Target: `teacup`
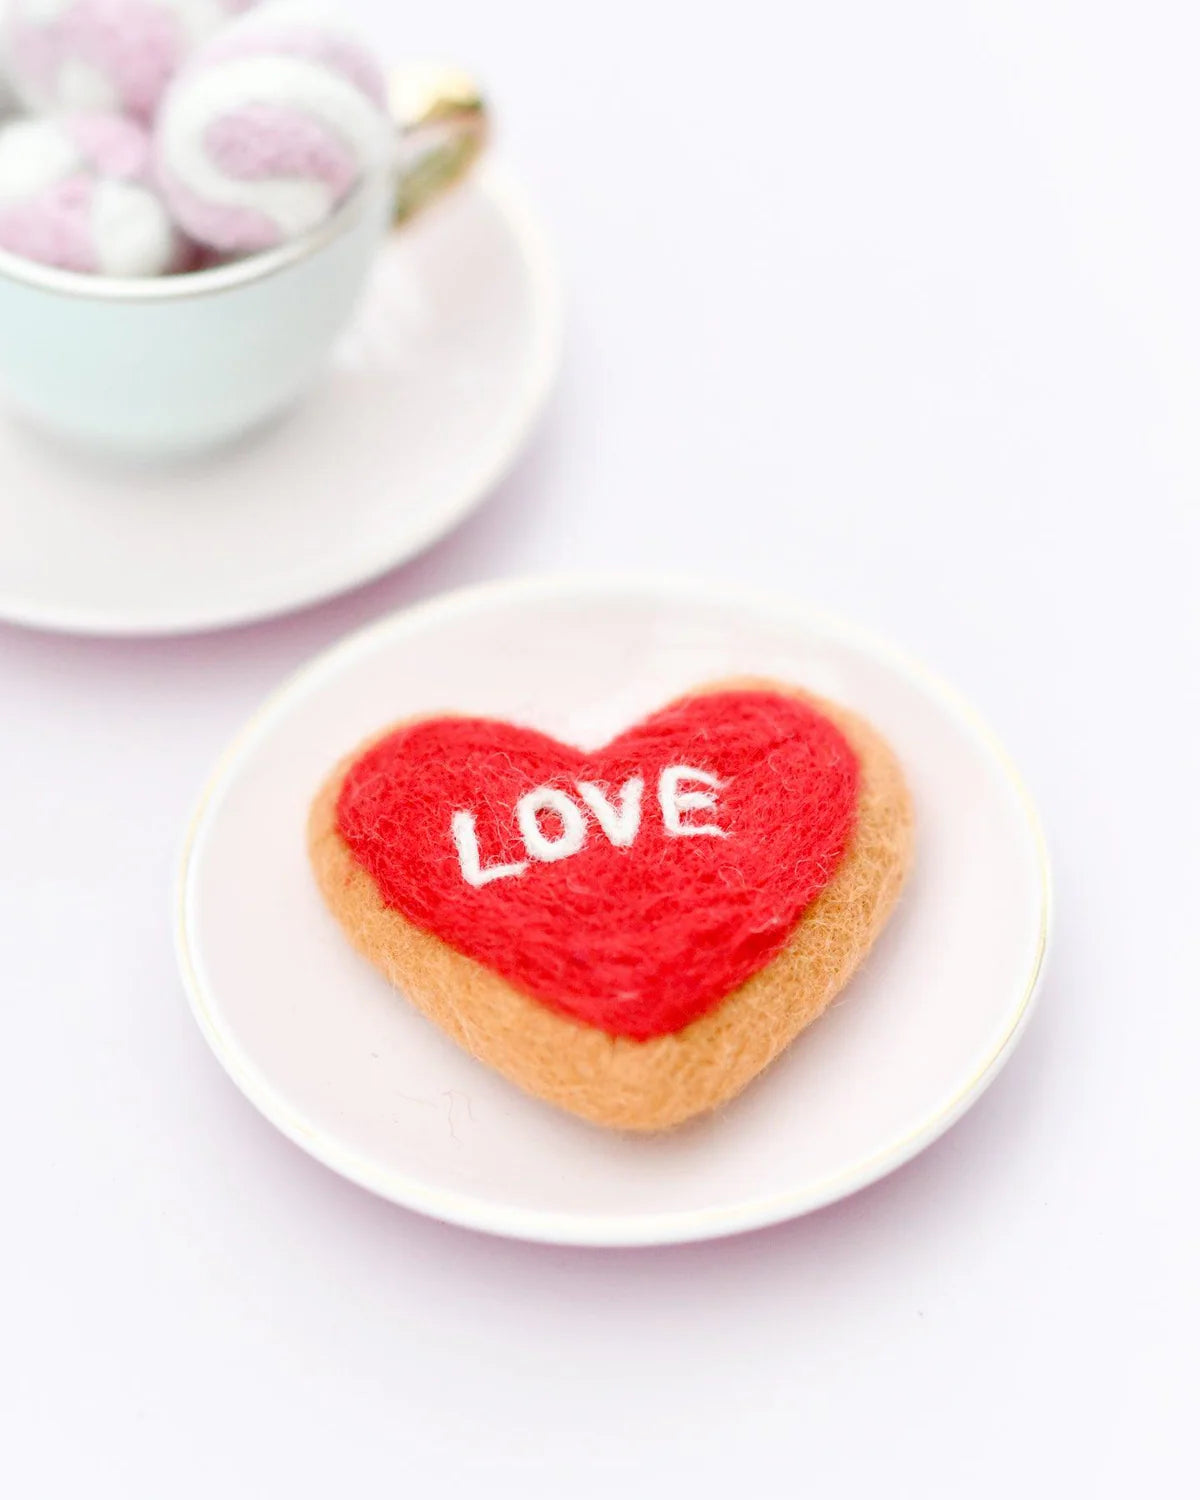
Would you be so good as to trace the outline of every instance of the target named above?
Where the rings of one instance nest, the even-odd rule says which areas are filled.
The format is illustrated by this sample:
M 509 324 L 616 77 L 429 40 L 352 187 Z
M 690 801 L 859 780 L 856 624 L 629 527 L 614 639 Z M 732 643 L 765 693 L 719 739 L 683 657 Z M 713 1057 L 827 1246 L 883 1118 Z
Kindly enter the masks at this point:
M 356 306 L 376 252 L 397 221 L 405 221 L 463 176 L 484 143 L 487 119 L 479 92 L 465 76 L 448 69 L 420 69 L 398 73 L 392 95 L 407 163 L 381 178 L 364 182 L 331 219 L 299 240 L 219 267 L 159 278 L 116 279 L 57 270 L 0 251 L 0 388 L 12 407 L 39 426 L 79 444 L 146 459 L 201 454 L 244 435 L 282 412 L 316 380 Z

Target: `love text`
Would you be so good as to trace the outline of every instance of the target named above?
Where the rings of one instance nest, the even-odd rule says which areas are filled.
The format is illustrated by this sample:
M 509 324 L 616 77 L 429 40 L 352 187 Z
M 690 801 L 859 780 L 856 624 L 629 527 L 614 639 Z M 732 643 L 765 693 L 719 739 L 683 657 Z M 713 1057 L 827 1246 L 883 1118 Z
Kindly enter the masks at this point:
M 521 876 L 532 862 L 553 863 L 580 853 L 589 839 L 589 813 L 603 836 L 615 848 L 631 847 L 641 829 L 645 783 L 640 775 L 629 778 L 613 797 L 596 782 L 576 781 L 573 794 L 552 785 L 539 786 L 521 797 L 514 812 L 527 859 L 514 862 L 483 865 L 475 814 L 467 809 L 453 812 L 451 833 L 463 879 L 477 889 L 494 881 Z M 684 765 L 666 766 L 658 778 L 657 801 L 664 832 L 671 837 L 727 837 L 729 831 L 716 821 L 719 814 L 717 794 L 722 783 L 708 771 Z M 550 830 L 542 821 L 553 817 Z

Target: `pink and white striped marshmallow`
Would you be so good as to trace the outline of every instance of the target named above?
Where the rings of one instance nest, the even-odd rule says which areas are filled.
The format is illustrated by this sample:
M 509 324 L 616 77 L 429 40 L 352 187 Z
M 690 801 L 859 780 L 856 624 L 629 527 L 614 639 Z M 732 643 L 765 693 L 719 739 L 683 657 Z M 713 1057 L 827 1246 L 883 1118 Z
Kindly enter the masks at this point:
M 11 79 L 27 108 L 34 111 L 83 110 L 121 111 L 147 122 L 152 118 L 167 84 L 195 48 L 234 15 L 254 4 L 256 0 L 8 0 L 0 33 Z
M 200 49 L 167 91 L 156 125 L 156 159 L 161 187 L 177 220 L 195 240 L 224 252 L 253 252 L 293 239 L 325 221 L 363 178 L 389 168 L 396 149 L 396 133 L 387 112 L 387 83 L 371 51 L 345 24 L 305 0 L 274 0 L 232 23 Z
M 81 112 L 49 117 L 19 117 L 0 126 L 0 249 L 61 269 L 117 277 L 155 276 L 184 267 L 191 252 L 150 182 L 151 144 L 147 131 L 121 115 Z

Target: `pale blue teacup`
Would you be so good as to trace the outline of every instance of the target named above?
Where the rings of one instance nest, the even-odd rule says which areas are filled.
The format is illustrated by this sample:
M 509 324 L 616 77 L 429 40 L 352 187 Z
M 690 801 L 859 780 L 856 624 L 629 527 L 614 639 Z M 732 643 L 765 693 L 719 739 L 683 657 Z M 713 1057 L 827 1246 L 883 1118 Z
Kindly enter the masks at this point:
M 179 275 L 124 280 L 58 270 L 0 251 L 0 393 L 10 406 L 38 426 L 77 444 L 140 459 L 194 455 L 227 444 L 283 412 L 314 383 L 353 312 L 383 237 L 465 174 L 486 137 L 486 112 L 474 82 L 452 69 L 407 69 L 394 80 L 405 167 L 364 183 L 330 220 L 296 241 L 223 266 Z

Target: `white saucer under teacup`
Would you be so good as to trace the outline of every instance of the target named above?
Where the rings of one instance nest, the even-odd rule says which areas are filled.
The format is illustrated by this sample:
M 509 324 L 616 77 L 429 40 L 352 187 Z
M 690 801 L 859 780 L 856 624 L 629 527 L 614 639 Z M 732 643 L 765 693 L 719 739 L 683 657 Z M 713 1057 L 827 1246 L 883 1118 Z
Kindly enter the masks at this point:
M 511 463 L 548 391 L 559 345 L 559 297 L 544 241 L 518 191 L 495 168 L 468 177 L 487 137 L 483 97 L 468 75 L 442 67 L 413 66 L 394 75 L 395 163 L 366 181 L 331 218 L 300 238 L 221 266 L 177 275 L 125 280 L 59 270 L 0 253 L 0 618 L 51 628 L 111 634 L 167 633 L 240 623 L 298 607 L 363 582 L 408 558 L 463 517 Z
M 47 628 L 105 634 L 171 633 L 235 624 L 284 612 L 358 585 L 406 560 L 462 519 L 512 463 L 548 393 L 557 363 L 561 313 L 557 276 L 541 232 L 520 191 L 498 167 L 488 163 L 466 186 L 390 239 L 378 255 L 364 302 L 319 384 L 303 402 L 274 426 L 212 456 L 183 462 L 137 466 L 80 455 L 0 413 L 0 618 Z

